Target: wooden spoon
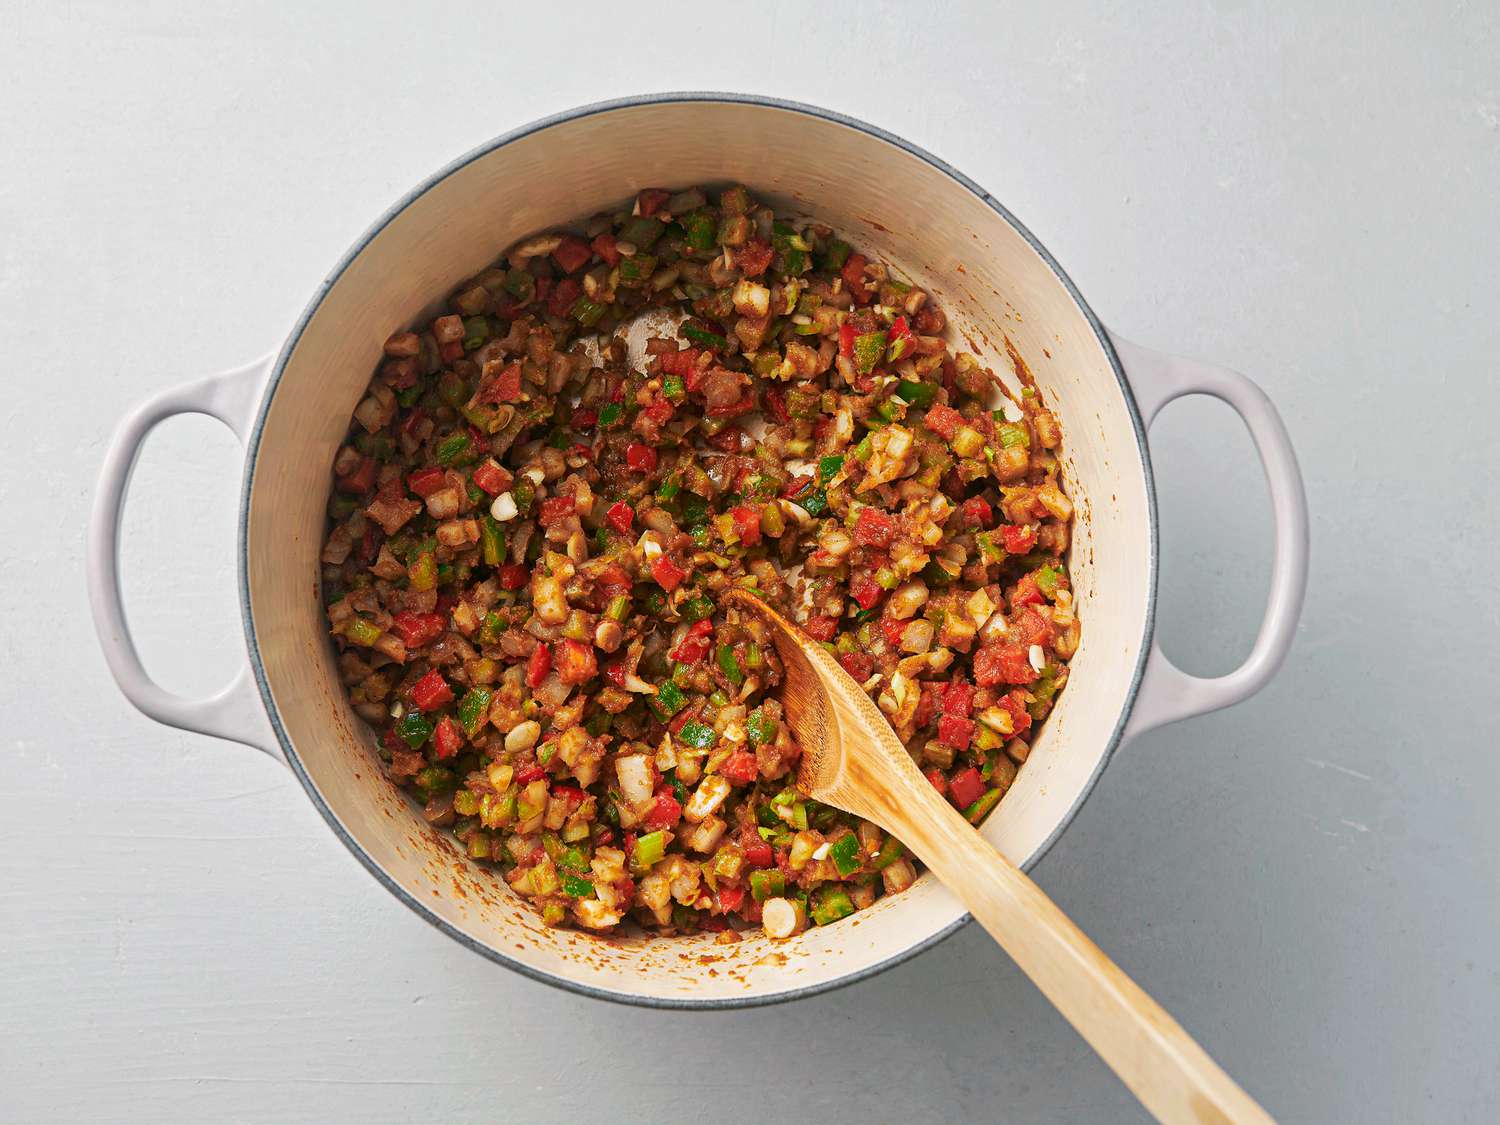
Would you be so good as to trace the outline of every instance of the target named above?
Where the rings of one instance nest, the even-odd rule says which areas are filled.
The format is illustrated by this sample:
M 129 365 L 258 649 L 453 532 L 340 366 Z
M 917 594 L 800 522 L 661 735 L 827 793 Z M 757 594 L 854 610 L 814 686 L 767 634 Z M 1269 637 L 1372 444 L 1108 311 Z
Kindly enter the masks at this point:
M 724 601 L 766 622 L 785 669 L 781 696 L 787 719 L 803 750 L 797 788 L 810 797 L 867 819 L 901 840 L 950 889 L 1154 1116 L 1164 1122 L 1268 1122 L 1272 1120 L 1149 995 L 1126 976 L 1032 881 L 986 841 L 924 778 L 881 712 L 829 652 L 743 588 L 727 591 Z

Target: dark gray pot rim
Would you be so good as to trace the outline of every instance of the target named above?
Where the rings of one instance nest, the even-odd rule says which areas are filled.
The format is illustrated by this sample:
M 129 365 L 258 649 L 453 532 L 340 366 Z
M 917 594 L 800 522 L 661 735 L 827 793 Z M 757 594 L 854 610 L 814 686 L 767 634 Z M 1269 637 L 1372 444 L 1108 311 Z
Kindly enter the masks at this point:
M 593 115 L 652 104 L 704 102 L 754 105 L 794 112 L 844 125 L 896 146 L 949 176 L 989 206 L 1025 239 L 1049 267 L 1086 318 L 1111 365 L 1128 409 L 1144 468 L 1148 508 L 1149 557 L 1148 604 L 1139 653 L 1127 696 L 1104 753 L 1074 804 L 1045 841 L 1022 865 L 1030 871 L 1071 823 L 1115 753 L 1138 693 L 1154 629 L 1158 559 L 1158 529 L 1155 491 L 1146 433 L 1130 384 L 1106 331 L 1073 282 L 1047 249 L 1018 219 L 973 180 L 933 154 L 887 131 L 841 113 L 793 101 L 747 94 L 707 92 L 671 92 L 628 97 L 589 104 L 536 120 L 489 141 L 438 170 L 392 205 L 351 247 L 318 287 L 277 356 L 248 443 L 240 506 L 238 563 L 240 600 L 250 661 L 269 719 L 287 761 L 316 808 L 340 840 L 382 886 L 424 920 L 472 951 L 541 983 L 597 999 L 643 1007 L 690 1010 L 751 1008 L 818 995 L 874 976 L 936 946 L 972 920 L 967 914 L 933 935 L 875 965 L 830 981 L 767 995 L 701 1000 L 626 995 L 542 972 L 476 940 L 443 920 L 385 872 L 342 825 L 313 783 L 283 725 L 269 687 L 250 604 L 248 577 L 248 534 L 249 504 L 266 417 L 287 363 L 306 327 L 333 286 L 368 244 L 410 204 L 458 170 L 500 148 L 551 127 Z

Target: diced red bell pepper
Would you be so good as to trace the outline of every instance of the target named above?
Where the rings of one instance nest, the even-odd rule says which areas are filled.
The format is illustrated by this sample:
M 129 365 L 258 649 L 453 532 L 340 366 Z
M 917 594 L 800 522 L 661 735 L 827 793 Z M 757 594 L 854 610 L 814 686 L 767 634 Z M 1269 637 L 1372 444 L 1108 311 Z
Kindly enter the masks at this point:
M 610 266 L 618 265 L 622 257 L 616 246 L 616 238 L 612 233 L 604 232 L 594 238 L 591 244 L 592 248 Z
M 745 277 L 758 277 L 764 273 L 772 261 L 773 250 L 770 244 L 758 238 L 754 238 L 734 252 L 735 264 Z
M 1022 555 L 1031 551 L 1035 544 L 1037 536 L 1036 528 L 1021 525 L 1007 524 L 1000 528 L 1002 546 L 1007 553 L 1013 555 Z
M 982 497 L 973 497 L 963 502 L 959 509 L 959 517 L 966 525 L 979 528 L 988 528 L 993 520 L 993 510 L 990 504 Z
M 985 792 L 985 783 L 977 768 L 970 767 L 956 774 L 950 783 L 950 798 L 958 808 L 966 808 L 979 798 Z
M 618 532 L 622 534 L 628 533 L 631 529 L 635 513 L 633 508 L 624 501 L 618 501 L 609 507 L 605 514 L 606 521 Z
M 526 674 L 526 683 L 529 688 L 536 689 L 545 681 L 552 668 L 552 654 L 546 643 L 538 643 L 528 659 Z
M 574 429 L 585 430 L 590 430 L 597 424 L 598 414 L 595 409 L 584 407 L 578 407 L 571 412 L 570 424 Z
M 555 662 L 559 679 L 565 684 L 575 685 L 585 683 L 598 673 L 597 657 L 593 646 L 571 639 L 564 639 L 558 643 Z
M 1028 684 L 1037 680 L 1037 673 L 1030 663 L 1026 646 L 1003 642 L 983 646 L 974 654 L 973 665 L 975 680 L 979 686 L 986 687 L 1002 684 Z
M 975 727 L 974 720 L 946 714 L 939 719 L 937 741 L 958 750 L 966 749 L 971 741 Z
M 444 469 L 433 467 L 415 470 L 407 476 L 407 487 L 414 493 L 424 499 L 438 491 L 444 486 L 445 474 Z
M 574 235 L 564 235 L 557 247 L 552 252 L 552 256 L 565 273 L 573 273 L 587 263 L 592 256 L 591 247 L 581 238 Z
M 890 546 L 896 534 L 896 521 L 891 515 L 873 507 L 865 507 L 860 510 L 853 532 L 854 541 L 863 546 L 874 546 L 884 549 Z
M 879 623 L 884 636 L 889 646 L 893 648 L 899 647 L 901 637 L 910 621 L 884 617 Z
M 528 572 L 526 566 L 519 564 L 508 564 L 499 568 L 498 577 L 503 590 L 515 590 L 525 586 L 528 580 Z
M 651 403 L 643 409 L 642 414 L 658 425 L 662 425 L 669 421 L 675 412 L 675 407 L 669 402 L 663 399 Z
M 688 636 L 670 653 L 671 660 L 688 665 L 692 665 L 703 659 L 709 649 L 709 643 L 705 638 Z
M 759 775 L 759 771 L 755 754 L 742 750 L 734 752 L 719 768 L 719 773 L 735 785 L 748 785 L 754 782 Z
M 538 518 L 540 524 L 545 528 L 557 526 L 576 514 L 576 502 L 572 496 L 560 496 L 546 499 L 542 502 Z
M 650 446 L 640 443 L 632 443 L 627 446 L 626 453 L 626 458 L 629 468 L 635 471 L 650 473 L 656 468 L 658 461 L 658 455 L 656 450 Z
M 839 350 L 842 355 L 853 359 L 857 331 L 852 323 L 846 322 L 840 325 L 839 336 Z
M 580 806 L 585 798 L 585 793 L 581 788 L 575 785 L 564 783 L 554 783 L 549 790 L 550 797 L 559 798 L 566 801 L 571 811 L 575 810 Z
M 576 278 L 568 277 L 558 282 L 547 299 L 548 312 L 557 318 L 566 316 L 582 292 L 582 285 Z
M 1013 608 L 1044 604 L 1046 599 L 1040 590 L 1033 574 L 1028 573 L 1018 580 L 1010 602 Z
M 675 827 L 682 817 L 682 806 L 674 797 L 669 787 L 657 792 L 654 803 L 644 818 L 643 823 L 648 830 L 653 831 Z
M 721 884 L 717 891 L 717 904 L 724 913 L 737 911 L 743 903 L 746 891 L 743 885 L 735 884 Z
M 1013 733 L 1017 735 L 1025 733 L 1032 726 L 1032 718 L 1027 708 L 1023 692 L 1015 690 L 1002 697 L 998 702 L 998 706 L 1009 714 L 1013 721 Z
M 770 388 L 765 391 L 763 396 L 767 408 L 778 423 L 783 425 L 790 422 L 790 416 L 787 409 L 785 392 L 778 388 Z
M 505 491 L 513 482 L 513 476 L 492 458 L 486 460 L 476 467 L 472 477 L 474 484 L 489 495 L 497 495 Z
M 924 775 L 931 785 L 942 795 L 946 795 L 948 791 L 948 782 L 942 771 L 936 768 L 932 768 L 924 772 Z
M 437 759 L 442 760 L 454 757 L 464 745 L 464 735 L 462 730 L 452 718 L 445 716 L 437 723 L 433 733 L 433 742 Z
M 874 579 L 867 575 L 861 575 L 851 581 L 849 589 L 852 596 L 862 609 L 870 609 L 877 605 L 885 595 L 885 591 Z
M 1028 646 L 1035 645 L 1049 647 L 1056 638 L 1056 627 L 1050 618 L 1034 608 L 1027 605 L 1014 620 L 1013 625 L 1020 634 L 1022 643 Z
M 521 394 L 521 366 L 519 362 L 513 362 L 505 367 L 488 385 L 481 388 L 476 400 L 483 404 L 501 404 L 519 401 Z
M 746 865 L 755 868 L 768 868 L 774 864 L 774 853 L 769 843 L 763 840 L 757 841 L 745 844 L 743 850 L 744 858 Z
M 413 704 L 424 712 L 433 710 L 452 701 L 454 697 L 452 690 L 437 669 L 431 669 L 411 686 L 410 693 Z
M 844 669 L 852 678 L 861 683 L 868 679 L 873 669 L 873 660 L 868 654 L 861 652 L 845 653 L 839 657 L 839 662 Z
M 526 785 L 545 776 L 545 768 L 537 763 L 533 762 L 529 765 L 518 767 L 514 776 L 515 782 L 521 785 Z
M 730 512 L 736 532 L 742 545 L 747 547 L 757 545 L 761 540 L 760 512 L 756 509 L 747 505 L 733 507 Z
M 666 202 L 670 197 L 670 193 L 663 189 L 650 188 L 639 191 L 637 199 L 637 205 L 641 216 L 649 217 L 655 214 Z
M 905 316 L 898 316 L 893 321 L 889 331 L 889 339 L 893 343 L 898 339 L 912 337 L 912 331 Z
M 958 411 L 944 404 L 937 403 L 928 408 L 924 423 L 927 428 L 947 440 L 951 440 L 960 425 L 964 424 L 964 418 Z
M 694 623 L 689 629 L 687 635 L 691 637 L 706 637 L 712 634 L 714 630 L 714 626 L 711 618 L 704 618 Z
M 817 615 L 809 618 L 802 627 L 807 634 L 815 640 L 822 641 L 831 641 L 837 630 L 837 622 L 834 617 L 826 615 Z
M 600 570 L 596 578 L 596 583 L 603 594 L 609 597 L 630 593 L 633 583 L 630 575 L 623 567 L 615 563 L 611 563 Z
M 446 621 L 443 615 L 436 613 L 420 613 L 403 612 L 394 617 L 393 626 L 407 648 L 412 649 L 421 647 L 440 637 L 446 628 Z
M 686 576 L 686 572 L 668 556 L 663 555 L 655 559 L 651 565 L 651 570 L 653 577 L 662 588 L 669 593 L 676 589 Z
M 625 683 L 626 669 L 625 660 L 621 658 L 606 665 L 604 669 L 604 676 L 614 686 L 623 688 Z
M 849 256 L 841 272 L 846 287 L 857 304 L 862 305 L 869 304 L 873 297 L 873 292 L 864 282 L 864 272 L 868 262 L 863 254 L 854 253 Z
M 944 715 L 967 718 L 972 709 L 975 689 L 973 685 L 963 680 L 950 681 L 943 689 L 942 700 L 942 711 Z
M 378 468 L 376 460 L 363 456 L 354 470 L 338 478 L 336 483 L 339 490 L 349 494 L 360 495 L 368 491 L 374 486 Z

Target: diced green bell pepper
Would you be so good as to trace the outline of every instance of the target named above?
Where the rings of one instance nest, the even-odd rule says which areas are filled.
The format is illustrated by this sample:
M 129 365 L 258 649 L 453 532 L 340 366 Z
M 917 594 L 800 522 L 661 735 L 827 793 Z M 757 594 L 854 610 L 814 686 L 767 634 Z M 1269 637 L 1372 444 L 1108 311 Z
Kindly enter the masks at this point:
M 760 708 L 756 708 L 748 717 L 746 721 L 746 729 L 749 740 L 753 745 L 762 745 L 770 742 L 776 737 L 778 723 Z
M 883 356 L 886 344 L 886 335 L 883 330 L 858 335 L 854 342 L 854 358 L 857 369 L 862 373 L 872 373 Z
M 744 682 L 744 673 L 731 645 L 725 644 L 719 644 L 717 651 L 716 658 L 718 666 L 731 683 L 738 687 Z
M 716 740 L 716 734 L 712 728 L 696 720 L 690 720 L 681 727 L 677 736 L 678 741 L 698 749 L 706 749 L 714 744 Z
M 665 232 L 666 227 L 660 220 L 649 216 L 633 216 L 625 221 L 617 236 L 617 240 L 629 242 L 642 251 L 651 249 Z
M 434 725 L 422 716 L 420 711 L 413 709 L 405 712 L 395 725 L 396 734 L 400 737 L 413 749 L 419 749 L 433 733 Z
M 757 902 L 765 903 L 768 899 L 781 896 L 785 889 L 785 880 L 782 872 L 774 868 L 753 870 L 749 877 L 749 885 L 752 897 Z
M 855 834 L 849 833 L 838 840 L 830 847 L 829 855 L 841 875 L 850 875 L 860 867 L 859 842 Z
M 665 720 L 676 714 L 686 704 L 685 696 L 679 687 L 669 680 L 659 686 L 656 696 L 647 702 L 660 718 Z
M 909 404 L 921 408 L 929 407 L 933 403 L 938 387 L 934 384 L 917 382 L 903 379 L 898 383 L 896 394 Z
M 697 595 L 683 603 L 679 611 L 683 619 L 691 624 L 712 616 L 715 608 L 713 601 L 705 595 Z
M 475 735 L 487 717 L 492 695 L 491 690 L 481 687 L 474 687 L 465 694 L 460 701 L 458 708 L 458 720 L 471 738 Z
M 855 908 L 848 894 L 839 886 L 826 886 L 819 889 L 814 895 L 810 915 L 813 922 L 819 926 L 826 925 L 846 917 L 855 912 Z
M 590 880 L 572 874 L 564 873 L 561 877 L 561 886 L 564 893 L 571 897 L 578 898 L 584 898 L 592 896 L 595 890 L 594 885 Z

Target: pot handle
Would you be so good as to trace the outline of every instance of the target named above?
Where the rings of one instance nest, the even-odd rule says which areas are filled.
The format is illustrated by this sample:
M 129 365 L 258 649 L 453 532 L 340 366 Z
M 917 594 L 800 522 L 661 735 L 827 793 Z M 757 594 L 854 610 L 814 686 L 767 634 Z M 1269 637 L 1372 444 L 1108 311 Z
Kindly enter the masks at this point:
M 274 356 L 267 356 L 241 367 L 163 391 L 131 410 L 119 423 L 109 444 L 100 475 L 87 534 L 86 569 L 93 620 L 108 667 L 124 695 L 141 713 L 166 725 L 236 741 L 280 757 L 279 747 L 267 719 L 248 661 L 224 690 L 206 699 L 187 699 L 163 690 L 146 672 L 132 639 L 124 611 L 119 576 L 120 519 L 132 471 L 145 438 L 158 423 L 178 414 L 195 413 L 217 418 L 246 443 Z
M 1137 698 L 1123 736 L 1126 742 L 1155 727 L 1236 704 L 1258 692 L 1279 669 L 1292 644 L 1306 588 L 1309 560 L 1309 520 L 1303 483 L 1293 448 L 1281 417 L 1266 394 L 1250 379 L 1229 369 L 1144 348 L 1110 333 L 1110 339 L 1130 381 L 1144 424 L 1148 429 L 1164 405 L 1185 395 L 1204 394 L 1220 399 L 1237 412 L 1245 423 L 1256 448 L 1269 487 L 1275 531 L 1275 550 L 1267 605 L 1253 649 L 1240 668 L 1220 677 L 1200 678 L 1177 669 L 1153 639 Z

